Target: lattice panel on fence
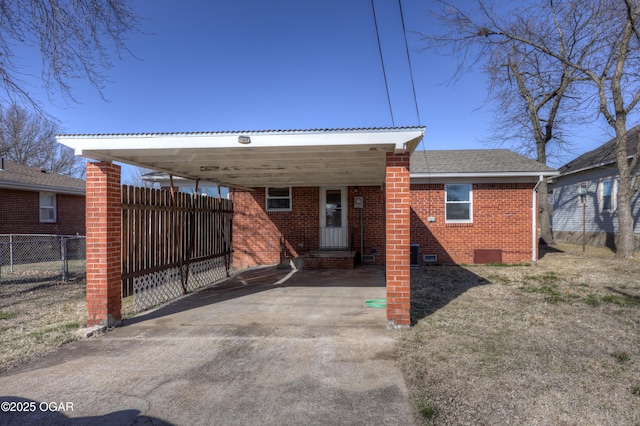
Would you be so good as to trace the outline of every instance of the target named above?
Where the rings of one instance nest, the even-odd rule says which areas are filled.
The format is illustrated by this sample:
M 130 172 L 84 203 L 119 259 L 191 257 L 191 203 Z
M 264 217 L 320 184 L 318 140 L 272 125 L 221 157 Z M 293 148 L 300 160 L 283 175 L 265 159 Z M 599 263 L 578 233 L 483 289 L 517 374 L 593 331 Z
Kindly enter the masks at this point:
M 157 306 L 177 298 L 183 295 L 181 280 L 180 268 L 176 267 L 161 271 L 138 276 L 133 279 L 134 293 L 134 308 L 137 313 Z M 189 276 L 187 283 L 187 291 L 190 292 L 206 286 L 220 282 L 228 277 L 228 260 L 224 257 L 219 257 L 194 263 L 190 265 Z

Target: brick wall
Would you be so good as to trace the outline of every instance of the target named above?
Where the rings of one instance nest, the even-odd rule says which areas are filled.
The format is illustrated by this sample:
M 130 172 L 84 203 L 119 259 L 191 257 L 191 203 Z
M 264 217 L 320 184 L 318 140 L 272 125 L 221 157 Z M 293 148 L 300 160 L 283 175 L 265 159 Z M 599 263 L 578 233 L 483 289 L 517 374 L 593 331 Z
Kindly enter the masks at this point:
M 472 184 L 473 207 L 473 223 L 446 223 L 444 214 L 445 206 L 444 184 L 411 184 L 411 242 L 420 244 L 420 262 L 423 254 L 437 254 L 439 263 L 456 263 L 469 264 L 474 262 L 474 249 L 502 249 L 502 262 L 509 263 L 530 262 L 532 257 L 531 216 L 532 195 L 533 183 L 506 183 L 502 184 Z M 427 217 L 435 217 L 437 222 L 429 223 Z
M 423 254 L 437 254 L 439 263 L 474 263 L 474 249 L 502 249 L 502 261 L 508 263 L 531 262 L 531 193 L 534 183 L 506 183 L 502 184 L 473 184 L 473 223 L 446 224 L 444 218 L 444 184 L 411 184 L 411 237 L 410 242 L 420 244 L 420 261 Z M 285 235 L 287 240 L 287 255 L 293 257 L 306 253 L 308 247 L 315 247 L 319 238 L 317 231 L 319 224 L 319 188 L 315 187 L 292 188 L 292 212 L 265 212 L 265 188 L 235 193 L 234 239 L 234 267 L 241 268 L 262 264 L 277 264 L 280 260 L 280 237 Z M 353 196 L 363 196 L 365 201 L 363 213 L 365 242 L 365 255 L 377 251 L 376 264 L 384 265 L 385 259 L 385 205 L 381 187 L 368 186 L 348 189 L 348 223 L 354 230 L 354 247 L 358 252 L 360 248 L 360 210 L 353 207 Z M 437 218 L 435 223 L 427 223 L 430 216 Z
M 57 221 L 53 223 L 40 223 L 39 212 L 39 202 L 40 192 L 4 189 L 0 189 L 0 234 L 32 234 L 85 235 L 85 196 L 61 194 L 56 194 L 57 212 Z
M 378 186 L 365 186 L 361 187 L 350 187 L 348 193 L 348 202 L 349 206 L 348 217 L 349 226 L 354 228 L 354 249 L 359 252 L 361 243 L 360 237 L 361 233 L 360 215 L 362 210 L 362 218 L 364 234 L 364 254 L 375 254 L 375 259 L 374 264 L 380 265 L 384 265 L 385 257 L 385 208 L 383 188 Z M 362 196 L 364 200 L 364 208 L 358 209 L 354 207 L 353 202 L 355 196 Z
M 266 212 L 265 188 L 256 188 L 252 191 L 235 191 L 232 195 L 234 202 L 234 212 L 233 234 L 234 256 L 233 260 L 234 268 L 242 269 L 250 266 L 280 263 L 281 258 L 280 247 L 280 238 L 285 236 L 286 246 L 286 256 L 293 258 L 306 253 L 311 249 L 317 248 L 319 242 L 320 210 L 320 189 L 316 187 L 292 187 L 292 210 L 287 212 Z M 377 252 L 376 263 L 384 264 L 384 204 L 380 187 L 357 187 L 349 187 L 347 199 L 348 207 L 348 226 L 354 229 L 354 249 L 360 251 L 360 210 L 353 207 L 353 196 L 364 196 L 363 220 L 364 224 L 364 245 L 366 254 Z

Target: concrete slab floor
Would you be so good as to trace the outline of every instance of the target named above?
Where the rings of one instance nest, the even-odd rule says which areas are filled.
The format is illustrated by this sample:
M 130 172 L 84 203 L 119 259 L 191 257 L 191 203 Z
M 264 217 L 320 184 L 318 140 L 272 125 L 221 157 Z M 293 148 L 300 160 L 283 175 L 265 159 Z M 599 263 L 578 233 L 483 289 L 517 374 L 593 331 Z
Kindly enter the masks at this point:
M 124 322 L 122 327 L 98 337 L 77 341 L 45 357 L 0 376 L 0 400 L 3 404 L 0 420 L 2 425 L 53 424 L 266 425 L 336 425 L 409 425 L 413 423 L 406 385 L 401 373 L 394 363 L 395 333 L 386 329 L 385 309 L 366 307 L 365 300 L 385 298 L 384 275 L 380 269 L 364 267 L 346 271 L 297 271 L 287 278 L 289 271 L 270 268 L 246 270 L 218 287 L 210 288 Z

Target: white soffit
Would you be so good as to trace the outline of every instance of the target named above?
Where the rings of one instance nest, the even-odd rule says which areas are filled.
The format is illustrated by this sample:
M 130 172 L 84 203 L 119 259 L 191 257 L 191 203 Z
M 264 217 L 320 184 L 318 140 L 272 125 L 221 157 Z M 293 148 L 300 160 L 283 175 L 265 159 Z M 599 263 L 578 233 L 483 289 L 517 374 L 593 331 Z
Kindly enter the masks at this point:
M 101 161 L 115 161 L 165 172 L 186 178 L 207 180 L 231 187 L 347 185 L 378 185 L 384 183 L 386 152 L 412 152 L 423 137 L 424 127 L 406 128 L 360 129 L 300 131 L 259 131 L 208 133 L 178 133 L 99 135 L 61 135 L 56 137 L 59 142 L 74 149 L 77 155 Z M 250 137 L 250 144 L 239 143 L 239 137 Z

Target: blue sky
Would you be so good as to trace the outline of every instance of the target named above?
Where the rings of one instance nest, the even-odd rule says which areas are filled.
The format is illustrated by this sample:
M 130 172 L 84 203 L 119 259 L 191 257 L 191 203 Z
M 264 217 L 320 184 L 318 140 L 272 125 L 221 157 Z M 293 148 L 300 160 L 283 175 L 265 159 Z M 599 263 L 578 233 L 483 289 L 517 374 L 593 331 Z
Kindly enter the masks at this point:
M 485 102 L 486 84 L 482 73 L 469 73 L 454 85 L 444 84 L 455 70 L 456 60 L 420 50 L 423 45 L 415 32 L 432 32 L 435 24 L 429 15 L 430 1 L 402 0 L 420 116 L 416 115 L 398 5 L 396 0 L 374 0 L 395 122 L 391 120 L 378 48 L 370 0 L 325 0 L 316 2 L 295 0 L 249 0 L 181 1 L 156 0 L 133 2 L 143 19 L 142 32 L 131 37 L 128 44 L 136 58 L 126 54 L 114 60 L 104 92 L 106 103 L 87 82 L 77 81 L 73 91 L 81 103 L 75 104 L 57 97 L 50 100 L 44 95 L 40 96 L 49 113 L 60 120 L 65 133 L 117 133 L 378 127 L 423 125 L 427 128 L 424 140 L 426 149 L 460 149 L 487 148 L 479 140 L 487 138 L 492 116 Z M 602 130 L 576 136 L 576 154 L 595 148 L 606 140 Z

